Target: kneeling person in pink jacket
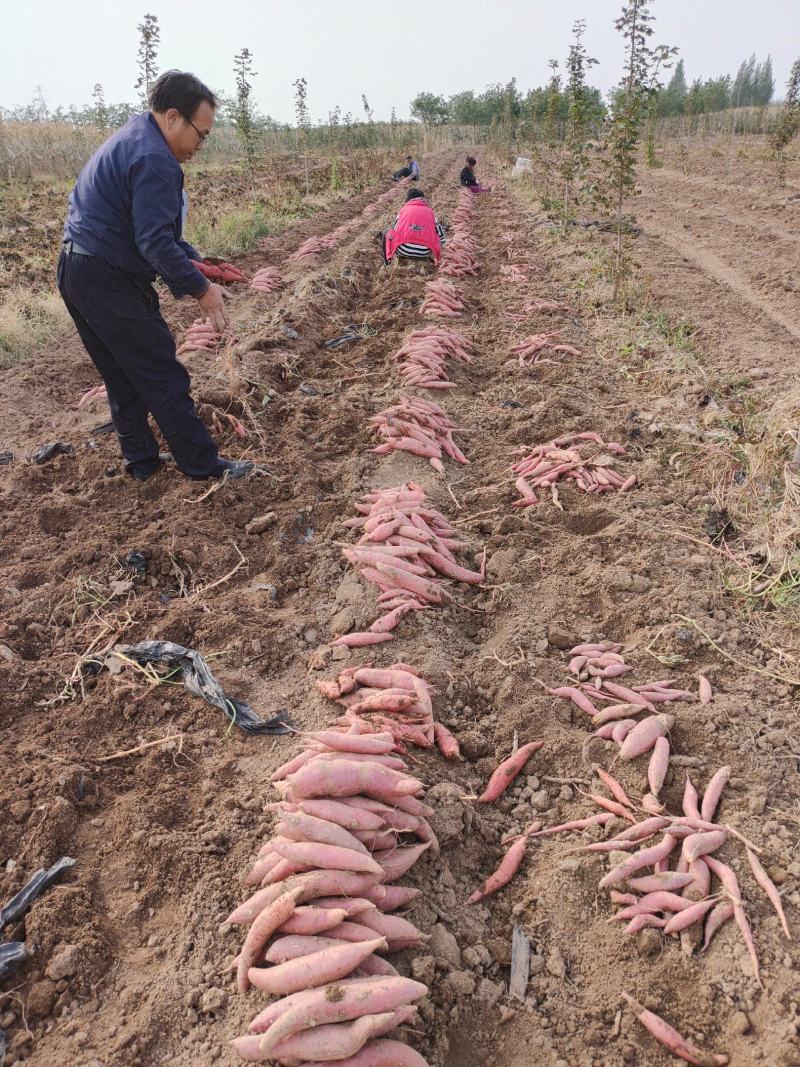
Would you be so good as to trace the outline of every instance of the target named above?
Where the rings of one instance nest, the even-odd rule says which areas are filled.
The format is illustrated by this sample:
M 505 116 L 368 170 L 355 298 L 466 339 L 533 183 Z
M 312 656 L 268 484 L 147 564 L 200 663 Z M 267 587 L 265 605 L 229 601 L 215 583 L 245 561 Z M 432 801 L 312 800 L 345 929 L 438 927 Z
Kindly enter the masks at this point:
M 441 251 L 445 236 L 444 228 L 437 220 L 433 210 L 426 200 L 423 192 L 418 189 L 409 189 L 406 195 L 406 202 L 400 211 L 394 225 L 382 234 L 384 263 L 388 265 L 396 255 L 402 258 L 422 260 L 431 259 L 437 265 L 441 257 Z

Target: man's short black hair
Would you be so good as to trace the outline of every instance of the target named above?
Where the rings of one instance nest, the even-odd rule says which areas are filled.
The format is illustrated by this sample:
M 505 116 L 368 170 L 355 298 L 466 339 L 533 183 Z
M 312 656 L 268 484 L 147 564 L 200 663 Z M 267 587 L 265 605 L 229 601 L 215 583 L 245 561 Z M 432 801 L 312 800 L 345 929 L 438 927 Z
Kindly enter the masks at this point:
M 425 194 L 421 189 L 415 188 L 410 188 L 406 193 L 406 203 L 413 199 L 420 198 L 425 198 Z
M 468 156 L 466 158 L 466 162 L 470 167 L 475 166 L 477 161 L 474 157 Z
M 413 159 L 414 158 L 410 155 L 409 154 L 406 158 L 407 161 L 412 161 Z
M 170 70 L 160 75 L 150 91 L 149 102 L 152 112 L 163 113 L 175 108 L 187 119 L 193 118 L 199 106 L 205 101 L 215 110 L 219 103 L 212 91 L 192 73 Z

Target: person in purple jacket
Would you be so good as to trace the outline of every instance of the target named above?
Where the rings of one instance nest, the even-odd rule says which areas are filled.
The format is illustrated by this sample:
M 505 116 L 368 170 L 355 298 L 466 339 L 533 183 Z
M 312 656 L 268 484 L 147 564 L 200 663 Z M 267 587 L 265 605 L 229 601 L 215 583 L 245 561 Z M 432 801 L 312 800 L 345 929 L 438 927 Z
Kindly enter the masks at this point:
M 153 282 L 160 275 L 175 297 L 194 297 L 202 315 L 220 332 L 228 322 L 222 288 L 206 277 L 201 255 L 182 238 L 184 203 L 182 164 L 192 158 L 212 131 L 217 103 L 214 94 L 193 74 L 171 71 L 161 75 L 150 91 L 150 111 L 134 116 L 99 148 L 82 170 L 70 197 L 57 273 L 58 288 L 84 345 L 105 383 L 111 415 L 129 475 L 143 482 L 160 468 L 158 444 L 147 420 L 151 414 L 166 440 L 177 466 L 188 478 L 241 477 L 253 470 L 253 463 L 220 458 L 212 437 L 197 414 L 190 394 L 190 375 L 176 357 L 175 341 L 162 315 Z

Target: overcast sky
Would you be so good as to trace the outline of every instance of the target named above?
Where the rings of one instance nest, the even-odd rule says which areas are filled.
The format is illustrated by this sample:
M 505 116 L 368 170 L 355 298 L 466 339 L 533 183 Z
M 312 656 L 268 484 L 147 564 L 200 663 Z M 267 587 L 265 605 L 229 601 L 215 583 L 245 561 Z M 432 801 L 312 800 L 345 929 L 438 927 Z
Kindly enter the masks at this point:
M 591 80 L 605 92 L 619 80 L 623 49 L 613 25 L 623 0 L 415 0 L 141 0 L 0 0 L 0 106 L 11 107 L 29 102 L 39 84 L 50 106 L 89 103 L 94 83 L 102 83 L 108 103 L 135 99 L 137 25 L 146 11 L 157 15 L 161 29 L 159 70 L 174 67 L 193 71 L 216 90 L 233 90 L 232 57 L 244 46 L 255 55 L 254 95 L 260 109 L 279 121 L 294 121 L 292 81 L 302 75 L 308 80 L 308 104 L 313 122 L 322 121 L 336 104 L 362 118 L 361 93 L 365 93 L 376 118 L 388 118 L 392 107 L 407 118 L 410 100 L 423 89 L 447 96 L 463 89 L 483 90 L 488 84 L 516 77 L 523 91 L 546 82 L 548 58 L 565 58 L 575 18 L 587 20 L 586 47 L 599 61 Z M 734 73 L 742 59 L 755 51 L 761 59 L 772 53 L 779 96 L 800 48 L 800 0 L 653 0 L 657 41 L 678 46 L 686 64 L 687 78 Z

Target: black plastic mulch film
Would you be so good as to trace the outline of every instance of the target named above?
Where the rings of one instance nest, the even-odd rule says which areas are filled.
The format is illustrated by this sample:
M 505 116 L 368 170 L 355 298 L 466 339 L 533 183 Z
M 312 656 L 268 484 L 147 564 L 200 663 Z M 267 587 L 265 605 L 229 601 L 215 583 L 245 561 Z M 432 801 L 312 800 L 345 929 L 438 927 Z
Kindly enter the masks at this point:
M 185 685 L 192 694 L 223 711 L 230 722 L 249 734 L 283 735 L 292 732 L 288 713 L 284 710 L 267 720 L 262 719 L 248 704 L 235 698 L 227 696 L 200 652 L 169 641 L 149 640 L 130 645 L 117 645 L 101 660 L 88 660 L 101 668 L 117 653 L 142 665 L 161 663 L 180 670 Z

